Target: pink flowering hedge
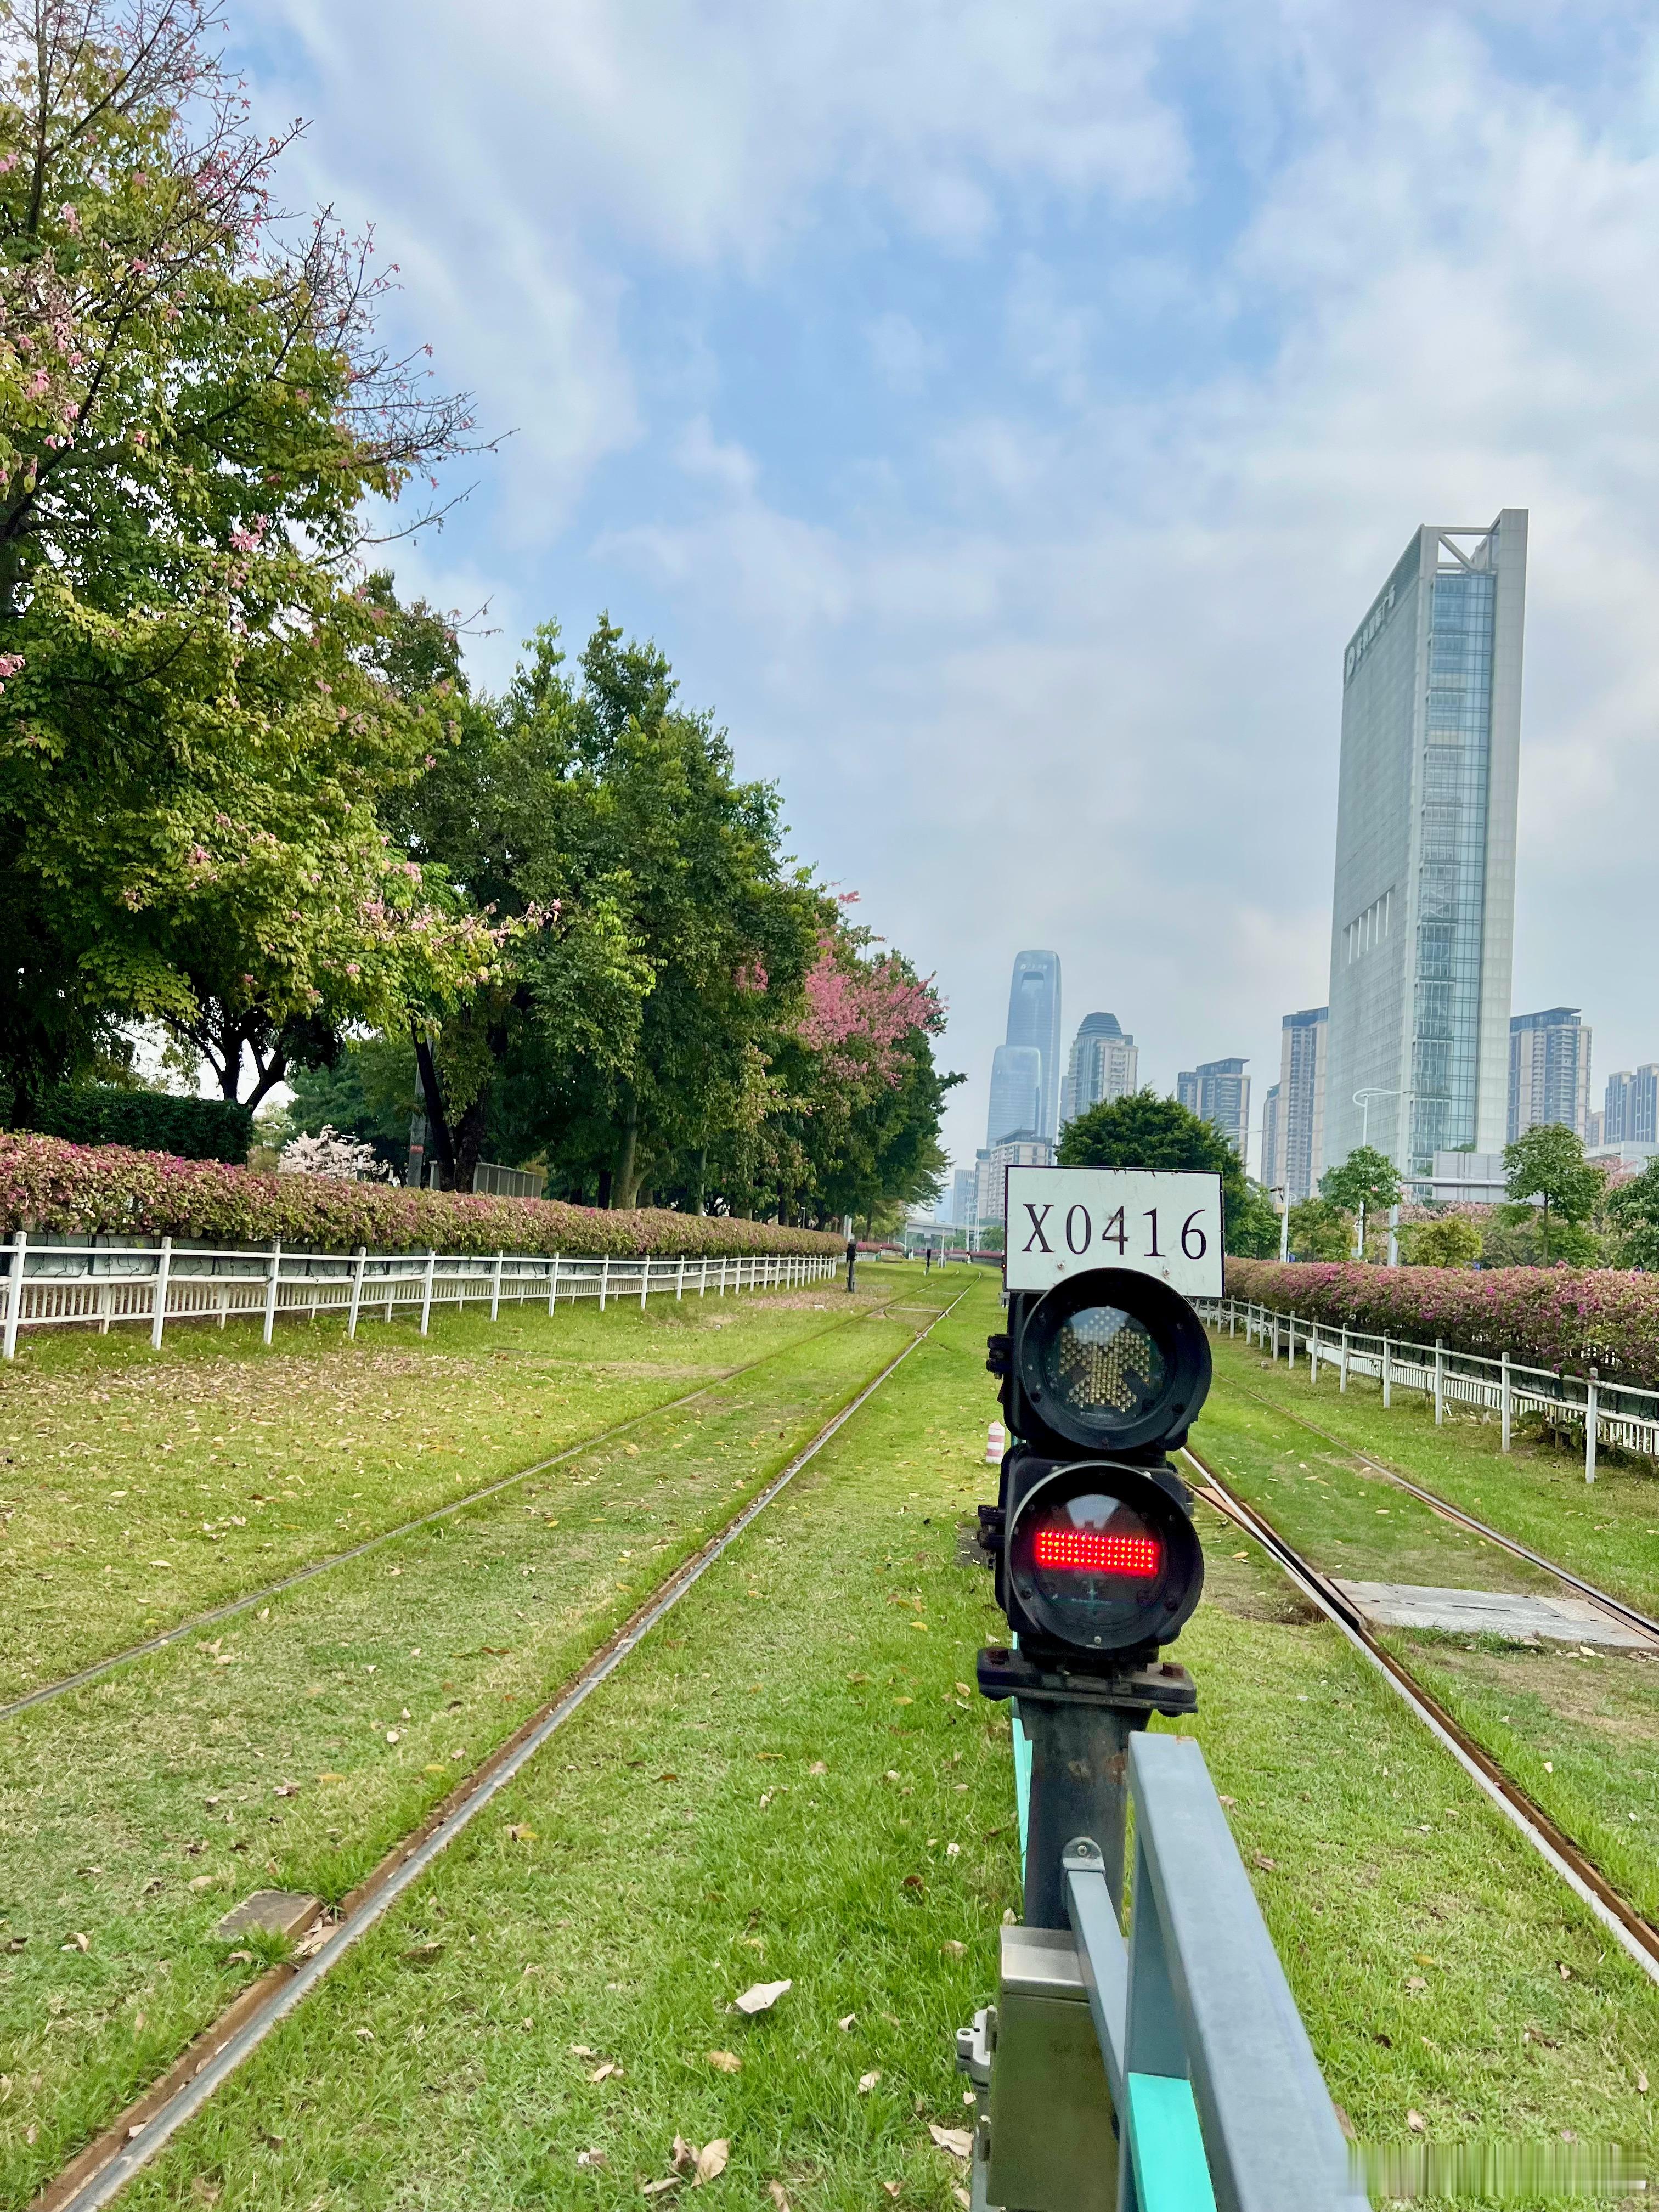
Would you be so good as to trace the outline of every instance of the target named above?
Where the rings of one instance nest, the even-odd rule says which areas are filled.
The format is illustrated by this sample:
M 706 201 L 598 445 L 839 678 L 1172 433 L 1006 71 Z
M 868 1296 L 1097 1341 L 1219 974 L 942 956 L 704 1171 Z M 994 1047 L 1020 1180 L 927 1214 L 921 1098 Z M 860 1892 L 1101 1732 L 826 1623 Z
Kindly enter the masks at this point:
M 296 1175 L 264 1175 L 237 1166 L 112 1146 L 80 1146 L 45 1136 L 0 1132 L 0 1232 L 172 1236 L 230 1247 L 281 1240 L 287 1248 L 322 1252 L 429 1249 L 454 1254 L 682 1256 L 839 1253 L 842 1239 L 832 1233 L 781 1228 L 744 1219 L 693 1216 L 656 1208 L 610 1212 L 564 1203 L 501 1196 L 472 1196 Z
M 1620 1271 L 1527 1267 L 1477 1271 L 1340 1263 L 1281 1263 L 1230 1258 L 1225 1265 L 1227 1293 L 1319 1322 L 1430 1344 L 1441 1337 L 1449 1348 L 1494 1358 L 1504 1352 L 1521 1364 L 1583 1376 L 1594 1364 L 1603 1378 L 1659 1389 L 1659 1276 Z

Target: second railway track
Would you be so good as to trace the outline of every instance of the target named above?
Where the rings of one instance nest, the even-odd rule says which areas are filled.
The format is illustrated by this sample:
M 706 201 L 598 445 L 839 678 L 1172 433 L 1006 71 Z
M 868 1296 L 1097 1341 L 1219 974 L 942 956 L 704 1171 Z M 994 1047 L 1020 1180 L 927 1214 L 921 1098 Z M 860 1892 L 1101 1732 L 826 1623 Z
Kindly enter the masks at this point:
M 1198 1474 L 1197 1494 L 1257 1544 L 1389 1685 L 1486 1796 L 1586 1905 L 1651 1981 L 1659 1986 L 1659 1931 L 1627 1902 L 1587 1855 L 1382 1643 L 1338 1584 L 1301 1556 L 1261 1515 L 1236 1495 L 1200 1455 L 1188 1447 L 1183 1454 Z

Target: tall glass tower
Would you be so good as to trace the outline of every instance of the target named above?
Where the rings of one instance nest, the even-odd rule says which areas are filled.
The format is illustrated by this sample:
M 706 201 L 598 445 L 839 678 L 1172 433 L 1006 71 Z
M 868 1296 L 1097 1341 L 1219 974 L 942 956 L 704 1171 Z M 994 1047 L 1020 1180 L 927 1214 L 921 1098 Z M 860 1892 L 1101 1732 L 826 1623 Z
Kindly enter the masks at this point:
M 1419 528 L 1346 649 L 1332 940 L 1324 1152 L 1337 1164 L 1364 1139 L 1411 1176 L 1429 1173 L 1436 1150 L 1501 1151 L 1506 1134 L 1520 713 L 1528 513 L 1505 508 L 1489 528 L 1427 526 Z
M 1036 1048 L 1042 1059 L 1040 1119 L 1035 1133 L 1039 1139 L 1052 1144 L 1056 1140 L 1060 1071 L 1060 966 L 1057 953 L 1046 951 L 1023 951 L 1016 955 L 1012 981 L 1006 1042 L 1010 1048 Z

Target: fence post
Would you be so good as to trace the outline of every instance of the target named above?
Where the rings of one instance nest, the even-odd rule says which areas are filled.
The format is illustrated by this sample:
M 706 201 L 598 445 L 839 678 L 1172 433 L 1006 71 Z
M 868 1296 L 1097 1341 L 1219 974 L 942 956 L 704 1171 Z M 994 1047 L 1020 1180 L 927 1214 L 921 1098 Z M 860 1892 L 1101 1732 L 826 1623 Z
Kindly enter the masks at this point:
M 641 1313 L 646 1310 L 647 1297 L 649 1286 L 650 1273 L 652 1262 L 648 1255 L 642 1255 L 640 1302 Z
M 700 1297 L 706 1297 L 708 1267 L 708 1258 L 706 1253 L 702 1256 L 700 1262 L 700 1273 L 699 1293 Z
M 1384 1408 L 1389 1408 L 1391 1402 L 1391 1367 L 1389 1340 L 1386 1334 L 1382 1336 L 1382 1402 Z
M 263 1342 L 268 1346 L 272 1342 L 278 1287 L 282 1248 L 281 1238 L 273 1239 L 268 1269 L 263 1319 Z
M 676 1295 L 677 1302 L 683 1301 L 685 1268 L 685 1260 L 683 1255 L 678 1260 L 676 1283 Z
M 1316 1386 L 1319 1350 L 1318 1329 L 1316 1322 L 1311 1326 L 1309 1346 L 1310 1378 L 1310 1385 Z
M 498 1320 L 501 1286 L 504 1255 L 499 1250 L 495 1257 L 492 1273 L 490 1313 L 489 1318 L 493 1323 Z
M 1437 1425 L 1442 1425 L 1443 1420 L 1443 1337 L 1436 1339 L 1434 1365 L 1434 1419 Z
M 159 1349 L 162 1343 L 170 1272 L 172 1237 L 165 1235 L 161 1239 L 154 1286 L 151 1336 L 152 1349 Z
M 1593 1484 L 1596 1477 L 1596 1456 L 1598 1416 L 1598 1369 L 1593 1365 L 1589 1369 L 1587 1387 L 1585 1426 L 1585 1480 L 1587 1484 Z
M 435 1266 L 435 1250 L 429 1249 L 423 1273 L 419 1334 L 423 1337 L 428 1334 L 432 1297 L 433 1282 Z
M 1509 1352 L 1504 1349 L 1500 1358 L 1500 1403 L 1501 1449 L 1506 1453 L 1510 1450 L 1511 1437 L 1512 1401 Z
M 602 1266 L 599 1291 L 599 1310 L 605 1312 L 607 1298 L 610 1259 L 608 1254 L 602 1255 Z
M 1349 1330 L 1347 1325 L 1344 1325 L 1341 1333 L 1339 1373 L 1339 1393 L 1345 1393 L 1347 1386 L 1349 1366 Z
M 359 1245 L 355 1255 L 349 1304 L 347 1335 L 349 1340 L 355 1340 L 358 1322 L 366 1261 L 366 1247 Z
M 1229 1299 L 1229 1333 L 1230 1340 L 1236 1337 L 1237 1316 L 1237 1303 L 1236 1299 Z
M 555 1312 L 561 1256 L 556 1251 L 552 1259 L 549 1279 L 548 1312 L 550 1316 Z
M 9 1267 L 7 1277 L 7 1302 L 4 1328 L 3 1356 L 7 1362 L 14 1361 L 21 1310 L 23 1274 L 27 1243 L 27 1231 L 19 1228 L 13 1234 Z
M 726 1256 L 722 1255 L 720 1260 L 720 1269 L 719 1290 L 718 1295 L 723 1298 L 726 1292 Z

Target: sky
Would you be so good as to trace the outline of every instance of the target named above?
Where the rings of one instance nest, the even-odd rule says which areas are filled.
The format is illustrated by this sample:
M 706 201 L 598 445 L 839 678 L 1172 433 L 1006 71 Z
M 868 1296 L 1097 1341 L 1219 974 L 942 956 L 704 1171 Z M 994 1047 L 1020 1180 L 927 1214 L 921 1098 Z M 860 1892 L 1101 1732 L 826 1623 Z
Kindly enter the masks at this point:
M 1659 812 L 1659 35 L 1650 8 L 1603 0 L 1455 6 L 1352 0 L 230 0 L 229 46 L 263 125 L 309 124 L 283 172 L 290 206 L 326 202 L 399 270 L 386 336 L 431 343 L 435 376 L 472 392 L 497 453 L 453 465 L 444 494 L 471 489 L 442 527 L 391 549 L 401 589 L 471 615 L 474 679 L 501 684 L 533 625 L 554 617 L 577 647 L 602 609 L 668 653 L 687 700 L 726 726 L 741 773 L 779 783 L 793 851 L 937 983 L 949 1006 L 947 1146 L 963 1164 L 983 1140 L 989 1070 L 1018 949 L 1060 952 L 1066 1039 L 1091 1009 L 1116 1012 L 1158 1088 L 1200 1060 L 1246 1054 L 1260 1096 L 1277 1073 L 1280 1016 L 1326 1000 L 1342 648 L 1419 523 L 1486 524 L 1506 505 L 1531 510 L 1514 1006 L 1580 1006 L 1595 1032 L 1595 1077 L 1659 1055 L 1653 826 Z

